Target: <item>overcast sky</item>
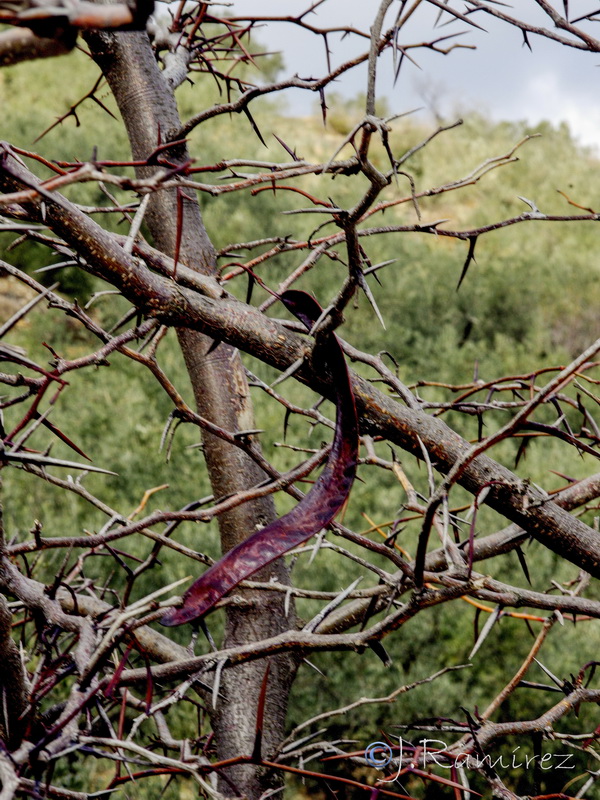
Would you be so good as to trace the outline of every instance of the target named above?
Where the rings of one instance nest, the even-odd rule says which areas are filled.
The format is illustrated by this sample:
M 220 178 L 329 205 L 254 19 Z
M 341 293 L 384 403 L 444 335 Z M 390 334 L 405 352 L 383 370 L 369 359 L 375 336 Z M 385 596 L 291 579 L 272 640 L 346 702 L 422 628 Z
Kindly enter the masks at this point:
M 392 112 L 400 113 L 425 104 L 432 93 L 444 114 L 457 109 L 476 108 L 498 119 L 525 119 L 534 124 L 541 120 L 566 121 L 580 142 L 596 146 L 600 154 L 600 55 L 581 52 L 538 37 L 530 37 L 533 52 L 524 46 L 521 32 L 481 14 L 476 20 L 486 31 L 477 31 L 458 21 L 437 29 L 439 35 L 467 31 L 457 42 L 476 46 L 477 50 L 459 49 L 446 56 L 426 50 L 411 51 L 419 67 L 406 61 L 394 86 L 391 56 L 383 60 L 379 69 L 378 95 L 387 97 Z M 325 73 L 326 65 L 322 39 L 289 24 L 271 23 L 260 29 L 259 39 L 271 50 L 283 52 L 287 74 L 299 73 L 301 77 L 318 77 Z M 367 31 L 379 5 L 375 0 L 329 0 L 306 20 L 320 27 L 328 27 L 342 22 Z M 297 14 L 308 6 L 306 0 L 234 0 L 228 11 L 232 14 L 280 15 Z M 428 5 L 423 5 L 400 35 L 403 43 L 431 40 L 437 10 Z M 342 42 L 338 34 L 331 37 L 333 66 L 367 49 L 367 44 L 352 35 Z M 334 89 L 350 97 L 365 91 L 366 68 L 357 68 Z M 292 113 L 305 114 L 314 109 L 315 99 L 312 93 L 295 90 L 286 94 Z M 536 11 L 533 0 L 515 0 L 513 8 L 550 28 L 547 18 Z M 570 5 L 579 14 L 598 9 L 600 3 L 589 0 L 576 0 Z M 393 25 L 398 6 L 393 3 L 383 28 Z

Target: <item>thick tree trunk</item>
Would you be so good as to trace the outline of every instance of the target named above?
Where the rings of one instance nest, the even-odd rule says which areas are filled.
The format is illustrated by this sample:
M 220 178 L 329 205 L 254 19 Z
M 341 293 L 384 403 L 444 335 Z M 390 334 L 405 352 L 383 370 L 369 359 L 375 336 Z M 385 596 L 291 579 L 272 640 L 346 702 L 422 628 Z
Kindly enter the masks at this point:
M 166 141 L 181 126 L 174 95 L 158 68 L 147 34 L 137 33 L 94 33 L 86 36 L 93 55 L 110 84 L 128 131 L 133 159 L 146 159 L 160 142 Z M 238 351 L 224 343 L 207 355 L 213 340 L 192 330 L 178 330 L 178 336 L 192 384 L 199 414 L 231 432 L 255 428 L 249 390 Z M 255 714 L 265 667 L 263 661 L 222 671 L 220 697 L 212 719 L 218 758 L 225 759 L 252 752 L 255 730 Z M 264 479 L 264 473 L 243 451 L 210 434 L 203 434 L 204 452 L 214 494 L 218 497 L 251 487 Z M 286 619 L 281 596 L 271 592 L 268 599 L 228 610 L 224 645 L 230 646 L 275 635 L 294 625 L 293 608 Z M 282 738 L 289 691 L 295 668 L 293 657 L 279 656 L 272 659 L 263 740 L 264 753 L 268 753 Z M 183 228 L 179 256 L 181 262 L 204 273 L 212 273 L 215 267 L 214 249 L 204 227 L 197 202 L 188 189 L 183 202 Z M 275 514 L 272 498 L 268 496 L 242 505 L 219 517 L 222 548 L 224 552 L 273 519 Z M 177 226 L 177 197 L 175 191 L 160 191 L 151 196 L 145 221 L 158 248 L 173 257 L 176 248 Z M 230 769 L 220 788 L 229 795 L 232 786 L 249 798 L 256 798 L 273 785 L 271 777 L 248 765 Z M 282 560 L 265 569 L 260 577 L 266 581 L 272 576 L 281 582 L 288 582 L 288 573 Z M 169 160 L 176 161 L 188 158 L 184 146 L 168 151 Z M 151 174 L 154 168 L 141 168 L 140 176 Z

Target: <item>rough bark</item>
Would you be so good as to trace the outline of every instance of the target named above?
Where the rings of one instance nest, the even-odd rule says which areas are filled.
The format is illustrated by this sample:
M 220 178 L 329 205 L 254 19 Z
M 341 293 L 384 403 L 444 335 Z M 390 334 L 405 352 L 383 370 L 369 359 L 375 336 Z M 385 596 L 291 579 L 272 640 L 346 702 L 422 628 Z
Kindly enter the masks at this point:
M 20 745 L 27 720 L 21 717 L 27 706 L 27 695 L 24 668 L 19 650 L 11 636 L 11 628 L 12 616 L 4 597 L 0 597 L 0 656 L 2 667 L 0 674 L 0 740 L 9 751 L 15 749 Z
M 143 33 L 94 33 L 87 37 L 94 57 L 109 82 L 127 129 L 134 160 L 145 160 L 161 141 L 166 141 L 181 126 L 174 95 L 158 68 L 147 35 Z M 255 429 L 253 412 L 248 385 L 237 349 L 223 343 L 208 355 L 214 340 L 196 331 L 179 327 L 178 337 L 193 388 L 198 413 L 231 432 Z M 212 715 L 218 758 L 223 759 L 251 753 L 255 734 L 255 713 L 264 672 L 264 664 L 256 663 L 225 671 L 219 690 L 221 697 Z M 208 433 L 203 433 L 203 449 L 214 495 L 219 498 L 246 489 L 264 480 L 265 474 L 243 451 Z M 228 609 L 224 645 L 230 647 L 275 635 L 294 625 L 293 607 L 285 617 L 282 598 L 274 596 L 265 600 L 263 594 L 260 607 L 255 601 L 242 609 Z M 189 191 L 183 197 L 183 223 L 178 260 L 205 275 L 215 271 L 214 249 L 202 221 L 198 204 Z M 289 690 L 295 667 L 293 658 L 283 655 L 271 660 L 264 740 L 265 754 L 282 738 Z M 275 518 L 273 499 L 269 496 L 247 503 L 219 516 L 222 551 L 226 552 L 253 532 Z M 173 257 L 177 247 L 177 195 L 175 191 L 160 191 L 151 196 L 145 221 L 158 249 Z M 240 765 L 230 770 L 226 778 L 249 798 L 257 797 L 272 786 L 270 777 L 260 773 L 251 765 Z M 260 575 L 262 580 L 276 579 L 285 583 L 290 579 L 285 564 L 281 560 L 264 569 Z M 189 157 L 183 145 L 166 153 L 170 161 L 184 161 Z M 148 176 L 154 168 L 138 169 L 140 177 Z

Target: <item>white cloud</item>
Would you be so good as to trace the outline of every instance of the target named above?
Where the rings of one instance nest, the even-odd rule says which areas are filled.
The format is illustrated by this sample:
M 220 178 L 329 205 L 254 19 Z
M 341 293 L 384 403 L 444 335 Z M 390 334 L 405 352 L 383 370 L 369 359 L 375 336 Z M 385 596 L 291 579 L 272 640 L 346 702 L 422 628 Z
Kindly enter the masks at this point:
M 519 100 L 511 111 L 516 117 L 520 116 L 534 123 L 544 120 L 559 121 L 564 120 L 582 144 L 594 146 L 600 150 L 600 106 L 595 98 L 586 96 L 585 92 L 574 91 L 574 87 L 563 83 L 559 73 L 548 69 L 533 76 L 525 84 Z

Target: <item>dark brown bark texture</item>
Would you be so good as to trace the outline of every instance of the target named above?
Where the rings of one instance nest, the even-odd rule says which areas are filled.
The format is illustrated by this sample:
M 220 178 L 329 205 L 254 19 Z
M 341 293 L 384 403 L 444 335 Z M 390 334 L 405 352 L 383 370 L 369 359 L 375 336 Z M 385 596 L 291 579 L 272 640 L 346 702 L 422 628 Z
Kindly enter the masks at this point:
M 24 668 L 19 650 L 11 636 L 12 615 L 4 598 L 0 595 L 0 738 L 10 751 L 17 748 L 21 741 L 27 721 L 23 716 L 28 700 L 26 688 Z
M 109 82 L 128 132 L 133 160 L 145 160 L 159 144 L 168 140 L 181 126 L 174 95 L 157 66 L 148 37 L 144 32 L 126 33 L 93 33 L 86 36 L 94 57 Z M 192 385 L 198 412 L 204 417 L 233 433 L 255 428 L 249 389 L 239 354 L 233 346 L 222 344 L 210 353 L 213 339 L 197 331 L 178 327 L 178 337 Z M 220 686 L 220 699 L 211 716 L 219 759 L 227 759 L 251 752 L 255 731 L 253 714 L 248 711 L 257 706 L 264 670 L 264 664 L 251 664 L 224 671 Z M 248 606 L 228 609 L 224 645 L 233 646 L 275 635 L 294 625 L 293 605 L 285 617 L 282 597 L 251 596 L 248 592 Z M 214 496 L 223 497 L 254 486 L 266 478 L 263 471 L 240 449 L 207 432 L 203 433 L 203 448 Z M 178 258 L 183 264 L 204 274 L 213 274 L 215 266 L 214 249 L 204 227 L 196 199 L 188 191 L 182 196 L 183 220 Z M 288 695 L 296 662 L 290 654 L 272 658 L 266 713 L 268 724 L 264 734 L 265 754 L 282 739 Z M 266 525 L 276 517 L 272 497 L 267 495 L 240 506 L 219 516 L 222 551 L 226 552 L 255 531 Z M 173 258 L 177 248 L 178 208 L 177 191 L 171 190 L 152 193 L 145 221 L 157 248 Z M 252 765 L 240 765 L 228 771 L 227 780 L 250 798 L 260 796 L 271 784 L 269 777 L 258 773 Z M 274 578 L 283 583 L 290 581 L 284 561 L 279 560 L 260 571 L 261 580 Z M 166 152 L 170 161 L 177 163 L 188 159 L 186 148 L 181 145 Z M 156 168 L 148 167 L 137 170 L 140 177 L 148 177 Z

